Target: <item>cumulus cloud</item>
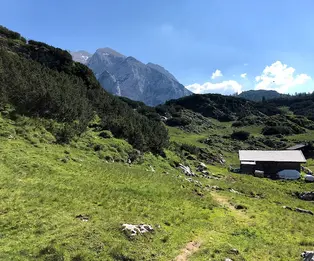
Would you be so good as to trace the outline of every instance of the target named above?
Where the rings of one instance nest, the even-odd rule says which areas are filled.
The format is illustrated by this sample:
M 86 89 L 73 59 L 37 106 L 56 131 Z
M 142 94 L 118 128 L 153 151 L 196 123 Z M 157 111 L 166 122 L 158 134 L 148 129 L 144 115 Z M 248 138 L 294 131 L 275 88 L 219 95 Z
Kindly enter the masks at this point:
M 270 66 L 266 66 L 261 75 L 255 77 L 256 84 L 255 87 L 256 90 L 260 89 L 269 90 L 275 90 L 281 93 L 286 93 L 293 87 L 304 84 L 310 80 L 312 80 L 310 76 L 306 74 L 295 74 L 295 69 L 292 67 L 288 67 L 285 63 L 284 65 L 281 61 L 277 61 Z
M 218 83 L 205 82 L 204 84 L 200 84 L 196 83 L 191 85 L 186 86 L 186 88 L 193 92 L 198 94 L 211 93 L 231 94 L 237 93 L 241 93 L 242 91 L 242 85 L 237 82 L 233 80 L 227 80 L 229 81 L 225 81 Z
M 244 73 L 239 76 L 242 78 L 246 78 L 247 74 L 248 73 Z
M 221 71 L 217 69 L 216 71 L 212 73 L 211 79 L 215 79 L 216 78 L 224 76 L 223 75 Z

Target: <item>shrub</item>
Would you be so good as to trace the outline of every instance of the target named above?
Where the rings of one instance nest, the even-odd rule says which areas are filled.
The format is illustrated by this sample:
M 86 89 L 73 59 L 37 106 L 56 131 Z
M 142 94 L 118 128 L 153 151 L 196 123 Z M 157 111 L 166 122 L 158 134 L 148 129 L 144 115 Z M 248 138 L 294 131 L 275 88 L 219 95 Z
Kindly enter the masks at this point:
M 291 128 L 284 126 L 267 126 L 263 128 L 262 133 L 264 135 L 279 135 L 277 134 L 285 135 L 289 135 L 293 134 L 293 132 Z
M 167 125 L 170 126 L 185 126 L 190 124 L 191 122 L 191 120 L 187 118 L 175 117 L 168 119 L 166 122 Z
M 232 139 L 241 140 L 247 140 L 249 138 L 250 134 L 249 132 L 243 131 L 236 131 L 232 133 L 231 136 Z
M 243 127 L 245 124 L 244 123 L 240 121 L 237 121 L 233 123 L 232 126 L 233 127 Z

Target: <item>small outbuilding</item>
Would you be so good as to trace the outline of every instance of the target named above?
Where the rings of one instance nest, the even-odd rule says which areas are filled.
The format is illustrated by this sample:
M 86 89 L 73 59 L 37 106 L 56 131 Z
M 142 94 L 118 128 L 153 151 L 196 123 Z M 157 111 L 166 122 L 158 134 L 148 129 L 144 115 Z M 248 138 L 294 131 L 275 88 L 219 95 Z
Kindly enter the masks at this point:
M 306 143 L 304 144 L 297 144 L 291 147 L 288 147 L 287 150 L 298 150 L 302 151 L 302 152 L 306 158 L 309 158 L 314 157 L 314 149 L 313 145 Z
M 239 150 L 239 157 L 241 164 L 241 173 L 252 174 L 256 171 L 260 171 L 264 172 L 266 176 L 274 176 L 280 171 L 287 169 L 301 171 L 301 164 L 307 162 L 301 150 L 290 150 L 274 151 L 252 150 Z

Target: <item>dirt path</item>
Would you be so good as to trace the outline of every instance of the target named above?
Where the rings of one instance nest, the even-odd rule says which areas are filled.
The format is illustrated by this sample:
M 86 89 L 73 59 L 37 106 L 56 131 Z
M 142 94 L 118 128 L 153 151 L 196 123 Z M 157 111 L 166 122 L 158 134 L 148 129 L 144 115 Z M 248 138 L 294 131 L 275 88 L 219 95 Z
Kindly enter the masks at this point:
M 244 211 L 238 210 L 230 203 L 228 198 L 215 192 L 212 192 L 211 194 L 216 202 L 223 206 L 227 207 L 230 210 L 241 220 L 247 220 L 248 218 Z
M 245 212 L 238 210 L 230 203 L 228 198 L 225 196 L 221 195 L 216 192 L 212 192 L 211 194 L 214 200 L 220 205 L 224 207 L 227 207 L 237 218 L 237 220 L 247 223 L 248 219 L 249 219 Z M 188 261 L 190 256 L 199 250 L 201 245 L 200 241 L 190 241 L 183 249 L 182 248 L 180 254 L 172 261 Z
M 201 243 L 196 241 L 190 241 L 181 251 L 181 253 L 172 261 L 187 261 L 189 256 L 190 256 L 197 251 L 198 251 L 201 245 Z

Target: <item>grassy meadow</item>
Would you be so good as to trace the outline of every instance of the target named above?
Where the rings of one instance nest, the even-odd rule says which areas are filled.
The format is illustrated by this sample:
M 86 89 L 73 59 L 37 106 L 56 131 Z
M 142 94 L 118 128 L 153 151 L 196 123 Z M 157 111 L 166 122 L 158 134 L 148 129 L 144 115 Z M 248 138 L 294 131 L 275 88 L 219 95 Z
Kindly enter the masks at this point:
M 302 251 L 314 248 L 314 240 L 312 226 L 314 216 L 284 209 L 283 206 L 298 207 L 314 211 L 313 202 L 302 201 L 293 196 L 293 192 L 314 190 L 314 185 L 300 181 L 276 181 L 229 173 L 227 169 L 228 164 L 236 161 L 236 155 L 230 152 L 224 152 L 228 163 L 224 166 L 219 164 L 208 165 L 209 171 L 220 179 L 207 179 L 193 176 L 193 182 L 187 181 L 185 175 L 168 163 L 182 160 L 172 151 L 166 151 L 166 158 L 147 154 L 135 164 L 125 163 L 132 148 L 126 141 L 110 138 L 101 138 L 98 133 L 90 128 L 84 135 L 67 145 L 54 145 L 54 137 L 37 121 L 22 117 L 12 121 L 1 116 L 0 125 L 0 260 L 48 260 L 53 261 L 68 260 L 177 260 L 189 242 L 197 242 L 200 246 L 190 255 L 186 255 L 184 260 L 223 260 L 228 257 L 234 260 L 299 260 Z M 172 142 L 187 143 L 197 146 L 209 147 L 210 151 L 215 151 L 214 147 L 198 142 L 210 134 L 190 134 L 174 128 L 169 129 Z M 152 225 L 155 232 L 130 238 L 121 231 L 122 223 L 137 224 L 144 223 Z M 77 215 L 83 215 L 89 218 L 87 222 L 80 220 Z M 211 130 L 211 134 L 220 134 L 220 130 Z M 209 186 L 219 186 L 222 190 L 214 190 Z M 313 170 L 314 164 L 311 160 L 308 164 Z M 231 251 L 237 248 L 238 254 Z

